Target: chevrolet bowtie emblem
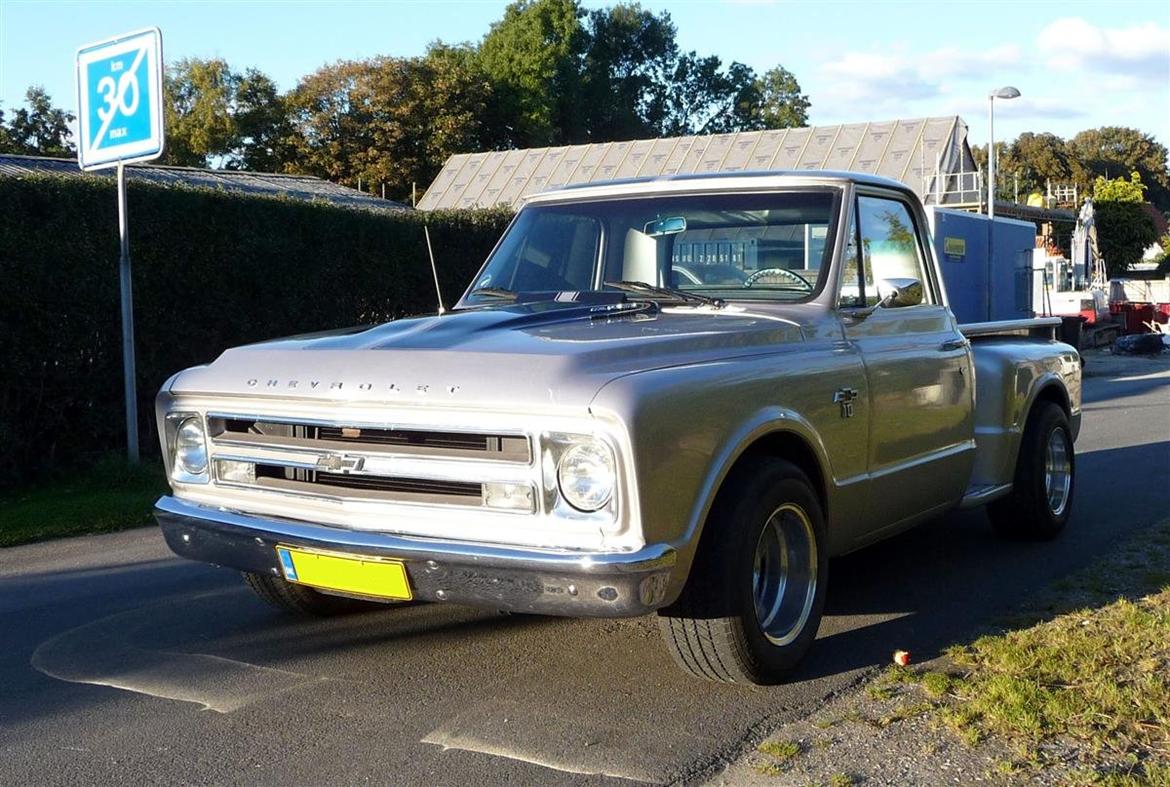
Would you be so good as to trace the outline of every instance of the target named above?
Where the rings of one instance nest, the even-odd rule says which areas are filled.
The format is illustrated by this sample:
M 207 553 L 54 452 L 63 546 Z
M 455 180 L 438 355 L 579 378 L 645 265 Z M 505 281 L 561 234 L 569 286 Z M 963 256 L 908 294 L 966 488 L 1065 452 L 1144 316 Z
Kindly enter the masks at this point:
M 360 472 L 364 466 L 364 457 L 354 457 L 342 454 L 328 454 L 319 457 L 316 462 L 316 470 L 338 473 Z
M 842 388 L 835 392 L 833 398 L 834 403 L 838 403 L 840 406 L 842 418 L 851 418 L 854 414 L 854 402 L 858 396 L 858 390 L 850 388 Z

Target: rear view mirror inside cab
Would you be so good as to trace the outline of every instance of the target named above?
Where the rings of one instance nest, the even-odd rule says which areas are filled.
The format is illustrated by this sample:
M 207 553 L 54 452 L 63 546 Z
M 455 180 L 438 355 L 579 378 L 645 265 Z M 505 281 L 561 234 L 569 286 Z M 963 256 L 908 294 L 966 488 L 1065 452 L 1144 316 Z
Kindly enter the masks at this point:
M 657 219 L 646 224 L 643 231 L 644 234 L 651 237 L 659 237 L 681 233 L 687 230 L 687 222 L 685 217 L 681 216 L 676 216 Z

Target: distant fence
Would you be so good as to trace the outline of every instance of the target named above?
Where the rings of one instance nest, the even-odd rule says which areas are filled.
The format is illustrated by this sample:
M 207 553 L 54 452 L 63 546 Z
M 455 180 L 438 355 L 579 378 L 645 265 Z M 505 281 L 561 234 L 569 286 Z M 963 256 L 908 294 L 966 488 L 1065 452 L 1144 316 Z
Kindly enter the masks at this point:
M 227 347 L 279 336 L 370 323 L 435 310 L 435 296 L 419 212 L 373 213 L 299 201 L 130 183 L 129 189 L 140 424 L 143 451 L 157 453 L 152 400 L 163 382 L 178 369 L 212 360 Z M 67 468 L 124 445 L 117 262 L 118 250 L 115 189 L 112 180 L 86 177 L 34 177 L 21 179 L 0 178 L 0 454 L 0 488 L 34 480 L 54 468 Z M 505 227 L 511 214 L 495 210 L 426 213 L 446 302 L 450 304 L 461 292 Z

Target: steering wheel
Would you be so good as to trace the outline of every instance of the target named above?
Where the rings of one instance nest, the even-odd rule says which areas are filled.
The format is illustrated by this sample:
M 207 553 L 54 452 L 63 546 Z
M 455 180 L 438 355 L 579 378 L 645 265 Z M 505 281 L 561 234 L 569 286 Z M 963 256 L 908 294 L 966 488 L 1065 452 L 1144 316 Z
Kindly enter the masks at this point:
M 743 283 L 743 288 L 751 288 L 757 280 L 767 275 L 782 274 L 789 277 L 797 283 L 807 292 L 812 292 L 813 286 L 799 275 L 787 269 L 779 268 L 766 268 L 757 271 L 748 276 Z

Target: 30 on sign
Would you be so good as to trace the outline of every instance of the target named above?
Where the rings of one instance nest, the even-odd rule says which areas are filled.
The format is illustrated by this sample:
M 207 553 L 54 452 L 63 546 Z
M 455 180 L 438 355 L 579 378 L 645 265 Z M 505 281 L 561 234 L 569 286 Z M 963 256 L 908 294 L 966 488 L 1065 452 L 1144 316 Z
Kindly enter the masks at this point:
M 162 56 L 161 35 L 156 28 L 117 37 L 83 47 L 78 52 L 77 63 L 80 133 L 79 157 L 82 168 L 93 169 L 122 162 L 150 160 L 161 154 L 163 143 L 162 79 L 161 72 Z

